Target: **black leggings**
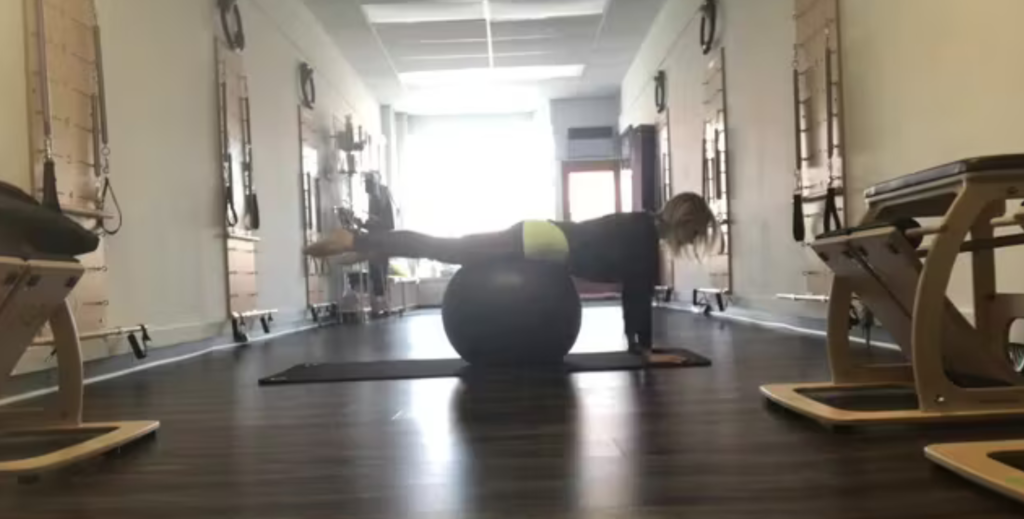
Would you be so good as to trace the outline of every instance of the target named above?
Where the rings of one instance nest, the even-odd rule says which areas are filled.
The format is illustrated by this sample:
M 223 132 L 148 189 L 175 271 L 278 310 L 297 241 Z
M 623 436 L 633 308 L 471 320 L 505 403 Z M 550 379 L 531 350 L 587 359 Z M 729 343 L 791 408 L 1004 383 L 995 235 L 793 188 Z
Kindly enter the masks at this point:
M 398 231 L 372 232 L 356 236 L 354 244 L 355 251 L 375 257 L 395 257 L 432 259 L 445 263 L 462 265 L 507 259 L 518 259 L 524 257 L 523 235 L 523 224 L 520 223 L 500 232 L 474 234 L 456 238 L 441 238 L 410 231 Z

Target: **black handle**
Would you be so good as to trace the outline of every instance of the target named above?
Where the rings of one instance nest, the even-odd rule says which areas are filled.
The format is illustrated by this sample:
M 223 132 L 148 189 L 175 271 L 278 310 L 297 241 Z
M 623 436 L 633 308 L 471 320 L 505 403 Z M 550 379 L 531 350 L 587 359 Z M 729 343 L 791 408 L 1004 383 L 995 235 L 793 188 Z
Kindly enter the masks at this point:
M 248 229 L 253 230 L 259 230 L 261 223 L 258 196 L 256 192 L 253 175 L 254 164 L 252 147 L 251 118 L 250 101 L 247 90 L 246 93 L 241 99 L 244 121 L 244 145 L 246 154 L 244 167 L 245 195 L 246 224 Z
M 254 190 L 253 192 L 246 196 L 246 208 L 248 219 L 248 228 L 252 230 L 256 230 L 260 229 L 261 223 L 258 197 Z
M 232 227 L 238 224 L 238 216 L 234 202 L 233 155 L 230 151 L 230 140 L 228 132 L 228 112 L 227 101 L 228 101 L 226 80 L 222 79 L 219 86 L 220 107 L 222 167 L 223 171 L 223 182 L 225 193 L 226 215 L 226 222 L 228 227 Z
M 660 70 L 655 77 L 655 104 L 658 114 L 663 113 L 667 107 L 666 98 L 666 84 L 667 78 L 665 70 Z
M 316 102 L 316 86 L 314 76 L 314 69 L 305 61 L 300 64 L 300 86 L 301 104 L 308 109 L 313 109 Z
M 825 218 L 824 225 L 825 232 L 828 233 L 842 228 L 842 224 L 838 213 L 838 209 L 836 200 L 838 195 L 836 189 L 833 187 L 829 187 L 826 191 L 824 218 Z
M 145 344 L 140 342 L 134 333 L 130 333 L 127 338 L 131 348 L 135 357 L 140 360 L 145 359 L 148 355 L 148 348 Z
M 793 196 L 792 233 L 794 241 L 802 244 L 806 238 L 806 226 L 803 208 L 803 165 L 804 161 L 803 144 L 803 117 L 802 100 L 800 92 L 800 72 L 795 57 L 792 72 L 792 84 L 794 108 L 795 146 L 795 174 L 796 184 Z
M 246 43 L 245 33 L 240 11 L 237 0 L 218 0 L 218 4 L 220 15 L 221 26 L 227 43 L 230 48 L 235 51 L 240 51 L 244 50 Z
M 227 209 L 226 222 L 229 227 L 236 226 L 239 220 L 234 201 L 233 165 L 233 156 L 229 151 L 226 156 L 226 161 L 227 175 L 225 185 L 225 196 Z
M 806 237 L 805 223 L 803 209 L 803 198 L 801 193 L 794 193 L 793 198 L 792 232 L 794 241 L 802 243 Z
M 717 31 L 717 0 L 705 0 L 700 8 L 701 14 L 700 37 L 700 43 L 703 54 L 706 55 L 710 53 L 713 47 Z
M 43 205 L 52 210 L 58 212 L 62 211 L 58 195 L 56 175 L 56 167 L 55 162 L 52 157 L 45 157 L 43 164 Z

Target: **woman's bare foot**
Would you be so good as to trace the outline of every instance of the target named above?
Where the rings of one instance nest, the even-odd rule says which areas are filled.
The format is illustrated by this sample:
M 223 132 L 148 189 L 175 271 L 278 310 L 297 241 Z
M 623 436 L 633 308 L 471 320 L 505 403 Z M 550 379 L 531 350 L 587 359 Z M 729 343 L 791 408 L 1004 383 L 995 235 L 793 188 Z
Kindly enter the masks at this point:
M 337 255 L 349 252 L 353 249 L 355 236 L 352 231 L 345 229 L 338 229 L 319 241 L 306 247 L 304 251 L 307 255 L 315 257 L 325 257 Z

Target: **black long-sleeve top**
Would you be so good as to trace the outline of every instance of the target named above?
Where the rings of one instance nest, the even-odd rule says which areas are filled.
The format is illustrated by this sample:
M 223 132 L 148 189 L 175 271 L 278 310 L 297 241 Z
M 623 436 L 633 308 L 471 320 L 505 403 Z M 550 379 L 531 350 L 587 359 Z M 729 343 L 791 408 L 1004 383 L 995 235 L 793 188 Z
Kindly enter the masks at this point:
M 659 278 L 659 239 L 654 216 L 648 213 L 618 213 L 583 222 L 554 222 L 564 233 L 569 245 L 569 263 L 570 273 L 577 277 L 595 282 L 620 283 L 622 287 L 622 302 L 625 331 L 630 348 L 649 349 L 652 345 L 652 301 Z

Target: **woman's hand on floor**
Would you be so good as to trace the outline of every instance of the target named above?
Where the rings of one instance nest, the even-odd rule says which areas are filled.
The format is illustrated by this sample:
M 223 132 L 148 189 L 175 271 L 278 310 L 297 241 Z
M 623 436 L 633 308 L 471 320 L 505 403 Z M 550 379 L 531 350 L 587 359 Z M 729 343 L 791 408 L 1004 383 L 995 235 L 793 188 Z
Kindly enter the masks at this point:
M 656 353 L 652 351 L 647 351 L 644 355 L 644 359 L 648 364 L 667 365 L 680 365 L 685 363 L 687 359 L 679 355 L 663 353 Z

